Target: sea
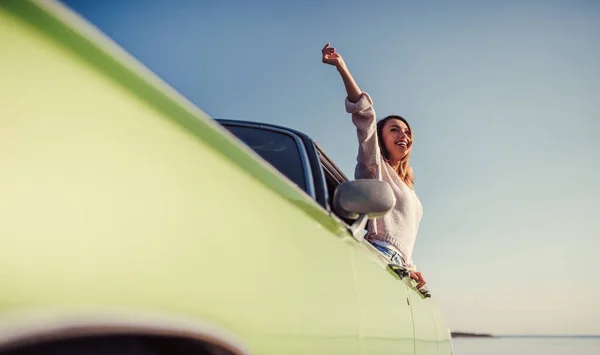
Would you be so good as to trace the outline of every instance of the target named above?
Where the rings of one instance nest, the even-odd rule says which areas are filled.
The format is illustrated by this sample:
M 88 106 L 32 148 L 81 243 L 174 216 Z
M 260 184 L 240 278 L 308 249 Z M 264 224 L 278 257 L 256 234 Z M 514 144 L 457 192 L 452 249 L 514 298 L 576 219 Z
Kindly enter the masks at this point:
M 508 336 L 506 337 L 484 338 L 453 338 L 453 345 L 454 355 L 600 355 L 600 336 L 574 336 L 564 337 L 548 336 L 522 337 Z

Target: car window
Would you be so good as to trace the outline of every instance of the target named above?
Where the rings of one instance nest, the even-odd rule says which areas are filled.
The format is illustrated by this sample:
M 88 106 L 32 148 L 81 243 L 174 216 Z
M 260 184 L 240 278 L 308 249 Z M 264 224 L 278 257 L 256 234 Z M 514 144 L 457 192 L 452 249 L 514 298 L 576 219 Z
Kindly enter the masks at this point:
M 292 135 L 266 128 L 258 128 L 226 124 L 223 126 L 288 178 L 295 183 L 302 189 L 308 193 L 303 161 L 296 141 Z

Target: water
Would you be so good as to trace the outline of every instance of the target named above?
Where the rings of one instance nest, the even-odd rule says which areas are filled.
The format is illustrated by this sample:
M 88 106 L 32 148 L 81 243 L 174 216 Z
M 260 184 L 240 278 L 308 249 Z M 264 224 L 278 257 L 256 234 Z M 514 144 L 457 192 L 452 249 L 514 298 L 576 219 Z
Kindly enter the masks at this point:
M 502 337 L 498 338 L 453 338 L 454 355 L 543 355 L 600 355 L 600 337 L 548 337 L 530 338 L 508 337 Z

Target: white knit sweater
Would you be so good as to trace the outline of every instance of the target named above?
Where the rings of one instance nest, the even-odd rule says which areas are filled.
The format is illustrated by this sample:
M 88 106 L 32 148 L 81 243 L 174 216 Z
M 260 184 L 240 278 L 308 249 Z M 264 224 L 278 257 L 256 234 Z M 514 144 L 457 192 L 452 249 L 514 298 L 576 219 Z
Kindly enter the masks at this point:
M 345 99 L 346 111 L 352 114 L 352 120 L 357 129 L 359 148 L 355 173 L 355 178 L 359 179 L 370 178 L 376 178 L 388 182 L 391 186 L 396 199 L 396 204 L 392 211 L 370 223 L 368 229 L 368 238 L 385 242 L 400 251 L 409 269 L 417 270 L 412 260 L 412 253 L 423 212 L 421 203 L 414 190 L 404 183 L 396 172 L 382 156 L 379 148 L 376 127 L 376 115 L 371 98 L 367 93 L 363 93 L 357 104 Z

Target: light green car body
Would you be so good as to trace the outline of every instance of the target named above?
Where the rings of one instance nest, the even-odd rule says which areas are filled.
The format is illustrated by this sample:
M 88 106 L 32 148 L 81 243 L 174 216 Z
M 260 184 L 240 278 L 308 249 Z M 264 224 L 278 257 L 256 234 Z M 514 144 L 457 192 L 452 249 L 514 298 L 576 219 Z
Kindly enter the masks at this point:
M 92 26 L 60 4 L 49 1 L 1 0 L 0 4 L 0 354 L 3 346 L 39 339 L 125 332 L 145 334 L 170 334 L 207 341 L 240 354 L 380 354 L 451 354 L 451 339 L 434 298 L 424 298 L 407 278 L 401 279 L 388 269 L 386 261 L 366 243 L 351 237 L 346 225 L 218 124 L 142 66 Z

